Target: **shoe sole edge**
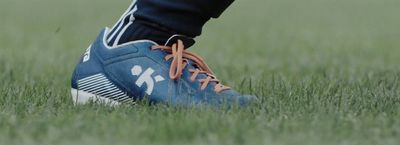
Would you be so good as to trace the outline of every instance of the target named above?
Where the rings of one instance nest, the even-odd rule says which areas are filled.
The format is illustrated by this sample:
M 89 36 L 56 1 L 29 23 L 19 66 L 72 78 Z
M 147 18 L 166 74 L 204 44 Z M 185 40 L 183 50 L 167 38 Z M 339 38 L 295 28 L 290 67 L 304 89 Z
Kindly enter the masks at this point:
M 72 88 L 71 89 L 71 95 L 74 105 L 84 105 L 89 103 L 92 102 L 104 104 L 111 106 L 116 106 L 120 105 L 120 103 L 116 101 L 112 100 L 102 96 L 94 94 L 80 90 Z

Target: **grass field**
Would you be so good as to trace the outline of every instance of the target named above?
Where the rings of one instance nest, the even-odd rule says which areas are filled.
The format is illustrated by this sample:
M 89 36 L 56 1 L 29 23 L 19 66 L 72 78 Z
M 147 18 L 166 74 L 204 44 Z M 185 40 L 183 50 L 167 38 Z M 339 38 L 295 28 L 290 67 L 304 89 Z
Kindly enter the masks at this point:
M 394 0 L 238 0 L 221 18 L 208 23 L 202 36 L 197 38 L 198 42 L 191 50 L 203 56 L 219 77 L 227 84 L 242 92 L 260 96 L 262 104 L 239 110 L 218 111 L 210 109 L 184 109 L 141 105 L 112 108 L 94 104 L 75 107 L 72 103 L 69 92 L 69 83 L 71 72 L 80 55 L 103 27 L 112 25 L 129 4 L 129 0 L 114 1 L 108 0 L 0 0 L 0 144 L 8 145 L 15 144 L 59 145 L 70 144 L 116 145 L 147 144 L 163 145 L 168 144 L 220 145 L 224 144 L 283 145 L 396 145 L 400 144 L 400 21 L 400 1 Z

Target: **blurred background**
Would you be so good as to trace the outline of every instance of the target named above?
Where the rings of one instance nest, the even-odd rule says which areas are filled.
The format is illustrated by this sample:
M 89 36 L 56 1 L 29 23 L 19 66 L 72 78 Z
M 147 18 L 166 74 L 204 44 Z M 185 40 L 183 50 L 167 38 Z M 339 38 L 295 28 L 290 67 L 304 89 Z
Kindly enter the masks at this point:
M 396 0 L 384 0 L 380 1 L 372 0 L 308 0 L 304 1 L 288 0 L 248 0 L 235 2 L 223 15 L 220 19 L 212 20 L 207 24 L 201 37 L 197 38 L 198 45 L 191 49 L 205 57 L 207 61 L 218 73 L 224 79 L 228 80 L 233 77 L 249 77 L 243 75 L 250 73 L 257 79 L 265 73 L 276 72 L 294 75 L 323 68 L 332 71 L 337 71 L 349 73 L 357 73 L 361 71 L 396 69 L 399 57 L 400 35 L 398 29 L 400 23 L 398 6 L 400 2 Z M 66 78 L 81 53 L 97 35 L 102 28 L 113 25 L 130 2 L 129 0 L 117 1 L 87 1 L 71 0 L 67 1 L 53 0 L 2 0 L 0 8 L 1 24 L 0 34 L 2 70 L 14 69 L 19 72 L 29 70 L 31 76 L 40 75 L 44 71 L 51 71 L 51 75 Z
M 204 57 L 209 64 L 224 83 L 236 88 L 241 92 L 259 95 L 266 102 L 263 106 L 269 109 L 268 113 L 245 116 L 229 114 L 223 117 L 230 119 L 232 124 L 215 133 L 205 125 L 200 128 L 179 128 L 171 132 L 164 130 L 165 134 L 150 136 L 158 131 L 144 122 L 155 118 L 145 118 L 138 122 L 149 126 L 152 130 L 141 136 L 141 132 L 133 133 L 132 138 L 128 136 L 116 137 L 122 142 L 137 138 L 143 143 L 185 143 L 193 141 L 200 145 L 205 140 L 212 144 L 228 143 L 281 144 L 389 144 L 396 144 L 400 130 L 398 81 L 400 77 L 399 63 L 400 59 L 400 0 L 237 0 L 220 18 L 211 21 L 204 27 L 203 36 L 196 38 L 198 44 L 190 49 Z M 95 125 L 106 125 L 117 121 L 106 116 L 126 119 L 117 128 L 129 133 L 128 128 L 124 130 L 131 120 L 135 120 L 131 112 L 118 112 L 102 116 L 87 115 L 91 112 L 104 109 L 95 107 L 82 112 L 73 108 L 69 99 L 69 82 L 72 70 L 80 56 L 102 28 L 113 25 L 130 3 L 130 0 L 0 0 L 0 130 L 0 139 L 13 143 L 18 138 L 22 138 L 22 143 L 63 143 L 67 144 L 72 142 L 60 139 L 67 131 L 67 138 L 73 138 L 76 129 L 83 127 L 82 132 L 87 138 L 86 143 L 109 143 L 113 141 L 113 135 L 106 132 L 113 129 L 104 127 L 97 130 Z M 218 126 L 218 115 L 210 115 L 191 124 L 188 118 L 175 119 L 174 115 L 164 115 L 153 112 L 160 120 L 179 121 L 188 121 L 183 126 L 199 125 L 199 122 L 208 120 L 208 125 Z M 240 126 L 242 117 L 251 118 L 243 127 L 249 127 L 253 130 L 235 130 L 234 126 Z M 174 129 L 171 125 L 157 122 L 161 128 Z M 229 143 L 229 135 L 234 136 L 235 140 Z M 54 142 L 45 142 L 47 137 L 52 138 Z M 106 142 L 96 142 L 97 136 Z M 78 120 L 88 120 L 79 125 Z M 186 137 L 183 141 L 179 139 L 179 135 Z M 181 112 L 181 117 L 190 113 Z M 100 122 L 90 123 L 92 119 Z

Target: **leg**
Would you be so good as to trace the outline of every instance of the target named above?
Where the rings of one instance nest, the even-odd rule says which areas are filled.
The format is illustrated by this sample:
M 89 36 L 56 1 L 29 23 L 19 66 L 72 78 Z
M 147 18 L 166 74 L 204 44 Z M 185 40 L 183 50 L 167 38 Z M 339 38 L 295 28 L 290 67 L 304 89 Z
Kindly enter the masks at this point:
M 123 43 L 135 40 L 144 39 L 150 36 L 155 41 L 161 43 L 166 41 L 171 36 L 175 34 L 180 34 L 192 37 L 199 36 L 201 33 L 203 25 L 210 19 L 219 17 L 222 13 L 234 0 L 138 0 L 134 0 L 126 12 L 122 16 L 112 29 L 111 33 L 108 35 L 108 39 L 109 44 L 114 46 Z

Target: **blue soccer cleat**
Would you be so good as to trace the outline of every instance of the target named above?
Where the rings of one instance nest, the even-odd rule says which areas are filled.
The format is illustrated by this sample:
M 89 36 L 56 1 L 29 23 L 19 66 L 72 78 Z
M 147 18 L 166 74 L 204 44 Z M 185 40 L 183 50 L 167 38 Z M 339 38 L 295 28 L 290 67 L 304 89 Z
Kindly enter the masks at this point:
M 124 103 L 132 102 L 146 98 L 152 103 L 163 103 L 175 106 L 183 106 L 187 107 L 199 105 L 224 106 L 229 106 L 233 105 L 244 106 L 257 99 L 252 96 L 244 96 L 221 84 L 215 77 L 210 69 L 199 56 L 185 50 L 183 42 L 178 36 L 171 37 L 170 42 L 175 41 L 173 45 L 161 46 L 150 40 L 141 40 L 131 42 L 114 47 L 107 46 L 105 39 L 109 29 L 105 29 L 100 34 L 97 39 L 86 51 L 80 60 L 76 67 L 72 77 L 72 88 L 71 93 L 75 104 L 84 104 L 93 101 L 99 101 L 116 105 Z

